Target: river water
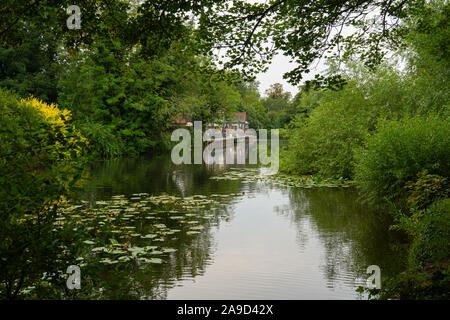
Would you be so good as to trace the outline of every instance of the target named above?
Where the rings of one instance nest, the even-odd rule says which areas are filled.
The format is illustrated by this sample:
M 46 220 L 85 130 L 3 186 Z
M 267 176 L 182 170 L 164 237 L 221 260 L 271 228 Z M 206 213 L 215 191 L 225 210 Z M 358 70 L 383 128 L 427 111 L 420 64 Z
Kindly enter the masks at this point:
M 388 229 L 390 222 L 386 214 L 362 204 L 359 200 L 356 191 L 350 188 L 318 188 L 306 189 L 289 187 L 269 182 L 245 179 L 210 179 L 230 170 L 234 170 L 233 166 L 173 165 L 168 157 L 144 157 L 109 160 L 95 163 L 89 172 L 90 178 L 83 191 L 82 198 L 93 203 L 119 195 L 130 197 L 134 194 L 171 195 L 179 197 L 202 196 L 228 196 L 226 204 L 214 209 L 217 219 L 201 222 L 201 232 L 193 237 L 180 235 L 175 245 L 177 251 L 164 255 L 162 265 L 144 267 L 139 276 L 133 275 L 135 287 L 139 287 L 139 298 L 144 299 L 365 299 L 366 297 L 356 292 L 357 286 L 365 286 L 367 277 L 366 270 L 369 265 L 379 265 L 384 280 L 402 270 L 402 259 L 398 247 L 400 243 L 399 236 Z M 113 288 L 106 298 L 130 298 L 121 293 L 123 280 L 117 278 L 131 276 L 118 274 L 107 278 Z

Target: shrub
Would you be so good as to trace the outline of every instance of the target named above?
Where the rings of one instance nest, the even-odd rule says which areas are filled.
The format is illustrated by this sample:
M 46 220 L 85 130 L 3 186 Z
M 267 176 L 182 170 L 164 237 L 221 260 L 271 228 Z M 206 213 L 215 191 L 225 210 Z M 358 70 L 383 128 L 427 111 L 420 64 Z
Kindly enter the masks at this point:
M 292 129 L 287 158 L 282 159 L 282 170 L 296 174 L 313 174 L 317 173 L 324 176 L 337 178 L 342 177 L 348 178 L 352 176 L 354 163 L 353 156 L 353 148 L 362 144 L 369 128 L 374 126 L 378 111 L 370 104 L 365 101 L 364 91 L 353 84 L 349 84 L 344 90 L 337 92 L 327 92 L 321 97 L 320 105 L 316 107 L 306 119 L 300 118 L 295 125 L 296 129 Z
M 450 198 L 445 198 L 437 201 L 430 206 L 425 210 L 415 211 L 411 217 L 402 216 L 400 227 L 408 232 L 413 238 L 409 251 L 409 265 L 408 269 L 395 277 L 387 281 L 380 295 L 381 299 L 393 298 L 408 299 L 448 299 L 450 289 Z
M 450 252 L 450 197 L 436 202 L 425 211 L 422 218 L 418 224 L 415 238 L 412 243 L 409 255 L 410 265 L 416 267 L 422 267 L 426 264 L 432 262 L 449 260 Z
M 95 155 L 106 157 L 115 157 L 120 156 L 125 148 L 122 140 L 120 136 L 114 133 L 113 129 L 109 126 L 99 123 L 88 120 L 84 122 L 78 122 L 78 126 L 83 134 L 83 135 L 87 137 L 90 143 L 90 151 Z
M 23 288 L 36 284 L 44 272 L 51 273 L 56 267 L 55 260 L 60 251 L 58 237 L 53 229 L 56 207 L 71 191 L 79 175 L 77 165 L 83 154 L 87 141 L 70 123 L 71 114 L 66 110 L 60 110 L 56 105 L 49 105 L 36 99 L 17 100 L 12 94 L 0 89 L 0 256 L 2 260 L 0 267 L 0 295 L 5 298 L 16 298 Z
M 416 300 L 432 299 L 433 300 L 449 300 L 450 284 L 450 264 L 448 263 L 440 263 L 430 264 L 423 268 L 417 269 L 409 269 L 398 275 L 394 278 L 384 281 L 384 285 L 378 298 L 382 300 L 389 299 Z
M 391 201 L 403 201 L 407 194 L 405 186 L 408 182 L 414 180 L 421 171 L 426 170 L 431 174 L 436 174 L 447 178 L 450 173 L 450 127 L 448 118 L 428 117 L 416 117 L 395 121 L 385 122 L 380 125 L 377 133 L 368 137 L 366 149 L 360 148 L 356 153 L 357 163 L 355 174 L 356 184 L 365 192 L 369 199 L 376 200 L 383 199 Z
M 418 178 L 417 181 L 407 183 L 406 188 L 408 193 L 407 202 L 408 207 L 421 210 L 425 208 L 435 201 L 439 199 L 448 197 L 450 190 L 449 186 L 448 179 L 434 174 L 430 174 L 425 170 L 418 174 Z

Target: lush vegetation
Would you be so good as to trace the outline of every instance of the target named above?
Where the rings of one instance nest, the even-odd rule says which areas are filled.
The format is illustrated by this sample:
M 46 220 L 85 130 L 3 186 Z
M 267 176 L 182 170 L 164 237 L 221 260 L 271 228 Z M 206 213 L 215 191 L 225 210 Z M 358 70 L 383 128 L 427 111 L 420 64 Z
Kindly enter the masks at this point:
M 55 105 L 49 105 L 35 98 L 18 100 L 15 95 L 0 89 L 0 200 L 0 242 L 1 262 L 0 273 L 1 277 L 0 290 L 2 298 L 16 298 L 23 288 L 37 284 L 44 271 L 52 274 L 58 266 L 56 260 L 61 251 L 61 234 L 55 233 L 53 227 L 57 207 L 70 194 L 80 175 L 79 166 L 87 140 L 76 130 L 71 122 L 71 113 L 67 110 L 61 110 Z
M 379 126 L 376 133 L 366 139 L 366 147 L 357 151 L 355 179 L 360 187 L 365 193 L 367 198 L 375 200 L 383 199 L 397 203 L 402 200 L 409 191 L 406 187 L 410 181 L 416 181 L 423 172 L 443 177 L 450 177 L 450 164 L 448 160 L 450 145 L 450 129 L 448 119 L 435 117 L 416 117 L 386 122 Z M 428 190 L 421 190 L 422 195 Z
M 66 26 L 66 9 L 70 3 L 66 1 L 7 1 L 0 13 L 0 174 L 1 247 L 0 292 L 2 298 L 32 297 L 40 292 L 47 296 L 54 296 L 48 283 L 61 282 L 61 261 L 75 263 L 77 246 L 83 238 L 68 226 L 64 228 L 56 227 L 61 218 L 56 215 L 67 199 L 73 198 L 81 175 L 81 166 L 87 157 L 95 158 L 114 157 L 160 151 L 168 147 L 170 134 L 176 121 L 182 119 L 202 120 L 205 124 L 229 118 L 235 111 L 247 111 L 255 127 L 266 127 L 265 112 L 256 83 L 244 78 L 237 72 L 218 69 L 209 49 L 204 48 L 191 15 L 203 10 L 203 6 L 187 1 L 145 1 L 139 5 L 124 1 L 82 1 L 78 3 L 82 11 L 82 30 L 68 30 Z M 159 15 L 160 10 L 167 13 L 163 16 Z
M 53 230 L 57 208 L 65 198 L 72 195 L 80 174 L 78 168 L 85 154 L 95 157 L 113 157 L 159 151 L 168 145 L 168 135 L 178 119 L 202 120 L 205 124 L 228 118 L 236 111 L 246 111 L 252 128 L 284 128 L 289 140 L 280 168 L 288 174 L 315 176 L 293 185 L 353 180 L 367 200 L 389 207 L 399 229 L 407 233 L 411 239 L 408 270 L 381 292 L 381 297 L 422 298 L 448 298 L 450 279 L 448 240 L 450 132 L 448 104 L 449 98 L 449 5 L 444 0 L 319 1 L 276 0 L 252 3 L 245 1 L 186 0 L 166 1 L 81 0 L 78 4 L 82 10 L 82 30 L 68 30 L 66 25 L 68 1 L 41 1 L 7 0 L 0 13 L 0 182 L 1 243 L 0 292 L 7 298 L 16 298 L 23 288 L 36 284 L 43 271 L 53 273 L 65 230 Z M 261 97 L 254 79 L 254 73 L 265 69 L 270 58 L 280 50 L 299 65 L 285 76 L 298 85 L 317 58 L 328 57 L 330 62 L 329 72 L 305 83 L 294 98 L 276 83 Z M 356 31 L 345 37 L 342 30 L 349 27 Z M 216 50 L 224 48 L 227 53 L 220 59 Z M 273 39 L 273 45 L 267 45 L 267 39 Z
M 95 156 L 112 157 L 159 151 L 167 147 L 171 131 L 176 120 L 185 119 L 201 120 L 206 124 L 219 120 L 229 119 L 234 111 L 248 111 L 256 126 L 266 126 L 266 122 L 257 124 L 263 115 L 257 85 L 242 78 L 239 73 L 217 69 L 209 50 L 203 48 L 189 14 L 202 9 L 188 2 L 172 3 L 173 7 L 165 8 L 166 2 L 152 1 L 143 3 L 139 8 L 131 2 L 119 1 L 88 1 L 77 4 L 82 8 L 83 26 L 81 31 L 68 30 L 66 26 L 65 1 L 47 2 L 35 2 L 34 15 L 27 11 L 26 1 L 13 1 L 1 12 L 2 16 L 0 58 L 0 86 L 14 91 L 21 97 L 26 98 L 31 95 L 48 103 L 56 103 L 71 111 L 76 126 L 90 142 L 88 151 Z M 155 11 L 170 9 L 163 19 Z M 17 20 L 10 20 L 9 15 L 15 16 Z
M 296 175 L 317 175 L 323 178 L 344 179 L 353 180 L 366 200 L 389 207 L 396 223 L 394 227 L 407 233 L 411 239 L 409 255 L 409 269 L 392 281 L 381 293 L 382 298 L 448 298 L 450 286 L 449 268 L 450 264 L 448 222 L 450 186 L 448 180 L 450 176 L 450 120 L 448 110 L 448 83 L 449 61 L 444 52 L 448 50 L 448 38 L 443 38 L 448 32 L 448 21 L 449 7 L 444 2 L 434 1 L 409 18 L 405 28 L 409 34 L 405 37 L 406 49 L 394 52 L 392 57 L 405 58 L 406 66 L 394 62 L 381 64 L 373 70 L 356 62 L 348 61 L 346 67 L 337 73 L 346 83 L 342 90 L 306 90 L 302 92 L 298 109 L 307 112 L 299 113 L 291 124 L 289 147 L 285 151 L 280 168 L 288 173 Z

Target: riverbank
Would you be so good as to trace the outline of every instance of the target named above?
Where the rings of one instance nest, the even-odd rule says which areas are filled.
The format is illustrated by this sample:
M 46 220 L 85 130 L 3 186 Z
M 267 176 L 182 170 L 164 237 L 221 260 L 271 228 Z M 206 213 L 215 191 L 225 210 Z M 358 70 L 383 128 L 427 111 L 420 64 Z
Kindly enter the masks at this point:
M 449 263 L 450 259 L 450 204 L 450 162 L 450 119 L 445 99 L 435 101 L 427 110 L 420 104 L 409 102 L 409 96 L 417 94 L 411 90 L 424 90 L 416 87 L 419 82 L 406 86 L 410 80 L 402 78 L 396 71 L 386 68 L 378 74 L 366 74 L 370 80 L 362 83 L 358 72 L 349 77 L 349 83 L 342 91 L 306 94 L 304 98 L 305 107 L 315 100 L 315 105 L 306 116 L 299 117 L 288 131 L 289 146 L 281 152 L 280 170 L 288 175 L 283 180 L 294 186 L 312 187 L 316 184 L 315 177 L 320 177 L 317 185 L 337 185 L 344 181 L 350 181 L 360 192 L 365 201 L 390 208 L 386 211 L 394 220 L 393 228 L 404 231 L 410 239 L 409 265 L 403 274 L 392 281 L 390 287 L 376 292 L 380 298 L 423 299 L 447 299 L 450 291 Z M 389 81 L 389 90 L 406 99 L 401 103 L 381 94 L 386 88 L 386 81 Z M 421 99 L 441 89 L 435 87 L 428 90 Z M 310 178 L 291 178 L 306 175 Z

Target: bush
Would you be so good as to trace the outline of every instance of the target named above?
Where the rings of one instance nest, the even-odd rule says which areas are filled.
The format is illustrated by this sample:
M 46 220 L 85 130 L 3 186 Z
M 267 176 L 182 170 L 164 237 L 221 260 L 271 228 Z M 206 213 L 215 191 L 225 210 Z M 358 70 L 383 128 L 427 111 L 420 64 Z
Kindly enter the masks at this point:
M 351 83 L 344 90 L 337 92 L 327 92 L 320 98 L 320 105 L 316 107 L 306 119 L 300 118 L 295 125 L 297 127 L 291 131 L 288 153 L 286 157 L 282 159 L 281 169 L 286 172 L 300 175 L 307 174 L 318 174 L 328 177 L 337 178 L 341 177 L 348 178 L 352 176 L 354 163 L 353 154 L 354 147 L 361 145 L 369 128 L 374 126 L 378 111 L 370 104 L 366 103 L 363 90 Z
M 395 119 L 415 111 L 416 106 L 410 106 L 406 101 L 411 92 L 413 81 L 391 66 L 387 65 L 380 66 L 376 72 L 371 72 L 359 64 L 349 63 L 343 77 L 348 81 L 343 90 L 337 91 L 328 90 L 316 92 L 302 93 L 296 108 L 300 112 L 292 123 L 294 128 L 291 135 L 289 150 L 283 160 L 281 169 L 286 172 L 296 174 L 318 174 L 331 178 L 353 178 L 355 165 L 354 150 L 364 144 L 366 136 L 375 130 L 376 125 L 380 118 L 389 119 Z
M 55 212 L 58 205 L 72 191 L 80 172 L 76 166 L 82 157 L 87 141 L 70 123 L 71 114 L 66 110 L 60 110 L 57 106 L 44 103 L 36 99 L 17 100 L 12 94 L 0 89 L 0 256 L 2 260 L 0 267 L 0 296 L 10 299 L 19 296 L 23 288 L 36 284 L 44 272 L 50 273 L 56 269 L 55 259 L 61 250 L 57 235 L 54 230 Z
M 384 282 L 384 286 L 379 294 L 378 298 L 382 300 L 389 299 L 416 300 L 423 300 L 427 299 L 438 300 L 449 300 L 450 284 L 450 264 L 448 263 L 440 263 L 430 264 L 423 268 L 417 269 L 409 269 L 395 277 Z
M 410 182 L 406 185 L 406 189 L 408 193 L 407 202 L 407 206 L 411 208 L 421 210 L 427 207 L 436 200 L 448 197 L 450 190 L 448 179 L 437 175 L 430 174 L 425 170 L 418 174 L 418 181 Z
M 386 122 L 379 126 L 378 132 L 368 138 L 366 149 L 360 148 L 357 152 L 356 157 L 358 161 L 355 172 L 355 179 L 357 184 L 371 200 L 385 199 L 389 201 L 404 202 L 407 194 L 405 187 L 409 181 L 415 180 L 419 173 L 426 169 L 431 174 L 436 174 L 447 178 L 450 173 L 450 124 L 448 118 L 428 117 L 415 117 L 396 121 Z
M 110 157 L 115 157 L 120 156 L 125 148 L 121 137 L 116 134 L 111 127 L 106 125 L 88 120 L 88 121 L 78 123 L 78 127 L 79 127 L 84 136 L 86 136 L 90 143 L 90 152 L 95 155 L 99 156 Z
M 409 251 L 409 265 L 406 271 L 387 281 L 380 295 L 381 299 L 393 298 L 408 299 L 448 299 L 450 290 L 450 198 L 435 201 L 428 209 L 424 210 L 415 211 L 411 217 L 402 216 L 400 228 L 406 230 L 413 238 Z
M 422 267 L 432 262 L 449 260 L 450 252 L 450 199 L 448 198 L 436 202 L 427 209 L 424 214 L 418 225 L 415 237 L 411 245 L 409 257 L 410 265 L 414 267 Z

